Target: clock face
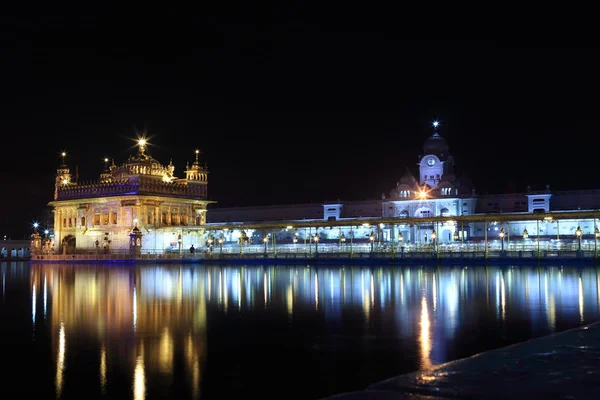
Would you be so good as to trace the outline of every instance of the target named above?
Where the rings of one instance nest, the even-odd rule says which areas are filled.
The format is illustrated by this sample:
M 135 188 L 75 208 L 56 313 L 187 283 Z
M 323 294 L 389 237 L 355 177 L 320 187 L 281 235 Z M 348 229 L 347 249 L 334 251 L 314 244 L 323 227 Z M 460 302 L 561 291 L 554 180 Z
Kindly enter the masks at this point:
M 431 157 L 427 159 L 427 163 L 429 166 L 433 166 L 435 163 L 436 162 L 434 158 L 432 157 Z

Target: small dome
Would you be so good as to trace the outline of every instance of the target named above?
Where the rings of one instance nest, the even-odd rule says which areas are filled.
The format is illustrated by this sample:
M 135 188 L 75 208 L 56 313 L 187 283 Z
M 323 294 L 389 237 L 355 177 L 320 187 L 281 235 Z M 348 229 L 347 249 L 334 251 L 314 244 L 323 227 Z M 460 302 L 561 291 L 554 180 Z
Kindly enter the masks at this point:
M 448 154 L 449 147 L 445 139 L 436 132 L 425 141 L 423 148 L 425 154 L 432 154 L 443 157 Z
M 411 187 L 412 187 L 417 184 L 417 182 L 414 176 L 407 171 L 402 177 L 400 180 L 400 185 L 407 185 Z
M 446 174 L 445 173 L 442 177 L 441 182 L 448 182 L 453 184 L 456 180 L 456 176 L 454 174 L 450 173 Z
M 458 180 L 459 191 L 462 193 L 466 193 L 471 192 L 474 188 L 472 181 L 468 176 L 464 175 L 462 175 Z

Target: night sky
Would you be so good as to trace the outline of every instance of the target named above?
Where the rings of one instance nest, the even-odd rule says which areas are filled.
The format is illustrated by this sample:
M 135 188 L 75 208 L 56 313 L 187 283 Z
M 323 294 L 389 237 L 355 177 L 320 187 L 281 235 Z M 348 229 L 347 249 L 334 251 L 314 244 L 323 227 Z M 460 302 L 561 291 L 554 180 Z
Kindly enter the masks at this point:
M 509 29 L 515 38 L 528 21 L 474 23 L 474 17 L 442 8 L 426 18 L 426 11 L 372 10 L 332 2 L 314 9 L 297 4 L 277 9 L 181 10 L 165 9 L 150 17 L 139 10 L 113 9 L 58 9 L 14 10 L 2 16 L 2 91 L 1 128 L 3 189 L 1 201 L 0 232 L 19 239 L 30 230 L 31 221 L 44 218 L 45 205 L 52 200 L 54 175 L 62 149 L 74 174 L 78 164 L 79 181 L 97 179 L 105 156 L 122 163 L 133 151 L 134 125 L 150 135 L 150 154 L 166 164 L 172 159 L 179 177 L 197 147 L 209 166 L 209 197 L 221 206 L 263 205 L 377 198 L 392 189 L 408 167 L 416 174 L 416 162 L 434 119 L 441 120 L 440 134 L 448 140 L 458 172 L 471 176 L 479 193 L 523 192 L 528 184 L 561 189 L 600 188 L 597 176 L 599 52 L 556 32 L 529 40 L 406 40 L 412 37 L 487 37 L 482 30 Z

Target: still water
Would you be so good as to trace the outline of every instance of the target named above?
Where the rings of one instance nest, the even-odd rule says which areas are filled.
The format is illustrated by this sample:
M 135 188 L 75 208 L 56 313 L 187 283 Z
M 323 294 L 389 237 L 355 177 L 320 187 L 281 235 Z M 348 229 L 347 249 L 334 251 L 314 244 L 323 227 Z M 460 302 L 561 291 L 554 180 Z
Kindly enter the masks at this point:
M 569 267 L 402 267 L 215 266 L 171 265 L 133 266 L 111 265 L 30 265 L 26 263 L 1 263 L 0 338 L 3 350 L 0 397 L 8 399 L 33 395 L 39 398 L 87 399 L 98 398 L 122 399 L 189 398 L 216 399 L 243 397 L 267 399 L 317 399 L 331 394 L 361 389 L 376 381 L 554 332 L 600 320 L 600 272 L 595 268 Z

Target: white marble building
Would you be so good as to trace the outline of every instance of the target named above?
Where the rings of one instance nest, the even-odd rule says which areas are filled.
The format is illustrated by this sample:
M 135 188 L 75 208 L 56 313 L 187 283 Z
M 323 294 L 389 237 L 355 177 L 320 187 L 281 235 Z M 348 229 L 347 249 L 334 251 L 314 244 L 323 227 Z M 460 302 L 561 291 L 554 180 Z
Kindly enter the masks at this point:
M 347 238 L 351 235 L 358 240 L 367 240 L 373 230 L 378 236 L 378 243 L 397 240 L 400 232 L 404 243 L 427 243 L 431 241 L 431 235 L 435 229 L 438 243 L 448 243 L 462 241 L 496 240 L 502 230 L 508 238 L 522 240 L 524 229 L 532 237 L 549 241 L 560 240 L 568 242 L 575 240 L 576 227 L 581 227 L 584 240 L 593 239 L 598 223 L 594 220 L 563 220 L 559 222 L 546 220 L 542 224 L 526 220 L 529 214 L 579 210 L 600 210 L 600 190 L 562 191 L 552 192 L 547 185 L 541 190 L 533 190 L 529 187 L 522 193 L 478 195 L 471 181 L 467 176 L 455 176 L 454 161 L 447 142 L 436 130 L 423 144 L 423 154 L 417 164 L 418 171 L 414 176 L 408 169 L 391 191 L 380 198 L 367 201 L 336 201 L 321 203 L 257 207 L 209 208 L 207 212 L 207 226 L 238 223 L 249 223 L 295 221 L 348 221 L 348 227 L 319 228 L 318 232 L 322 240 L 338 240 L 342 234 Z M 507 224 L 475 222 L 461 224 L 450 222 L 435 224 L 400 224 L 402 218 L 413 218 L 443 216 L 475 216 L 504 213 L 523 213 L 524 221 Z M 399 223 L 380 227 L 361 226 L 360 220 L 367 218 L 399 218 Z M 292 240 L 292 232 L 283 231 L 275 233 L 279 242 L 285 243 Z M 246 232 L 259 241 L 265 232 Z M 295 235 L 302 240 L 309 234 L 308 230 L 301 230 Z M 309 235 L 314 235 L 315 229 Z

